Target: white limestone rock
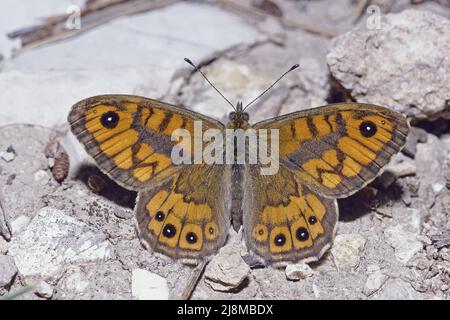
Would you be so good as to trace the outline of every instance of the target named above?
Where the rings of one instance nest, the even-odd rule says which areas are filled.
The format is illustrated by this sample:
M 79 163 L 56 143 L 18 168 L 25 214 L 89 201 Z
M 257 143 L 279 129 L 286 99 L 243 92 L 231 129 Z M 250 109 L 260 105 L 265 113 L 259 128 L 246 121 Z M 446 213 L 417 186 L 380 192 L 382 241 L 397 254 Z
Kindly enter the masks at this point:
M 308 264 L 302 263 L 298 263 L 296 264 L 288 264 L 286 267 L 285 271 L 286 277 L 288 280 L 297 281 L 303 279 L 305 279 L 314 275 L 314 272 Z
M 18 271 L 13 258 L 10 256 L 4 255 L 0 255 L 0 288 L 2 288 L 11 284 L 11 282 L 15 276 L 18 272 Z
M 346 33 L 336 38 L 327 57 L 327 62 L 332 74 L 351 94 L 358 102 L 367 102 L 390 107 L 406 115 L 421 119 L 434 118 L 439 116 L 450 117 L 448 102 L 450 98 L 450 43 L 450 21 L 438 15 L 428 12 L 410 9 L 397 14 L 381 15 L 380 28 L 359 29 Z
M 169 300 L 169 291 L 167 281 L 166 279 L 156 274 L 143 269 L 134 269 L 132 272 L 132 295 L 133 299 L 140 300 Z
M 421 217 L 419 210 L 411 208 L 406 209 L 411 220 L 396 224 L 389 227 L 384 230 L 384 234 L 386 239 L 393 248 L 396 257 L 402 264 L 406 264 L 413 256 L 423 248 L 423 245 L 418 237 L 420 233 Z
M 62 211 L 47 207 L 41 209 L 38 213 L 32 220 L 25 231 L 14 237 L 12 239 L 8 252 L 10 256 L 14 257 L 18 268 L 22 275 L 27 276 L 36 276 L 45 277 L 53 275 L 60 270 L 63 266 L 67 264 L 91 261 L 98 261 L 107 260 L 110 256 L 111 252 L 110 243 L 106 240 L 105 235 L 94 230 L 84 223 L 64 214 Z
M 358 267 L 360 260 L 360 253 L 366 243 L 366 239 L 362 235 L 358 234 L 341 234 L 336 236 L 331 251 L 334 263 L 339 271 L 350 271 L 354 270 Z
M 213 290 L 226 292 L 238 288 L 241 283 L 246 279 L 250 272 L 249 266 L 245 263 L 236 247 L 232 245 L 227 245 L 221 249 L 217 255 L 213 257 L 211 261 L 207 266 L 205 272 L 205 281 Z

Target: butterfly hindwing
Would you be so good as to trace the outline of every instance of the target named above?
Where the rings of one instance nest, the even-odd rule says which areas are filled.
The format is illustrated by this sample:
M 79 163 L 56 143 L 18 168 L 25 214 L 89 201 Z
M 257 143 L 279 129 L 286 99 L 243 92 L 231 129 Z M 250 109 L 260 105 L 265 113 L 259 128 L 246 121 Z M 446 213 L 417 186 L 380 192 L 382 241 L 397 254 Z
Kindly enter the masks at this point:
M 155 251 L 163 253 L 171 257 L 184 259 L 188 262 L 203 258 L 216 252 L 225 242 L 230 224 L 230 215 L 227 207 L 229 190 L 229 174 L 225 166 L 217 165 L 193 165 L 182 169 L 169 180 L 158 187 L 140 193 L 135 212 L 141 238 Z
M 171 157 L 172 147 L 179 142 L 170 140 L 174 129 L 185 129 L 190 133 L 193 141 L 195 137 L 194 126 L 194 120 L 202 120 L 202 133 L 209 128 L 223 129 L 223 125 L 219 122 L 191 111 L 154 100 L 136 96 L 122 95 L 104 95 L 88 98 L 79 102 L 73 106 L 68 118 L 72 131 L 88 152 L 94 159 L 99 168 L 118 183 L 127 188 L 138 191 L 147 189 L 163 181 L 178 171 L 183 166 L 174 166 Z
M 251 164 L 246 171 L 246 182 L 244 201 L 244 230 L 248 248 L 269 263 L 276 263 L 302 260 L 307 261 L 318 260 L 331 244 L 334 237 L 338 213 L 335 199 L 327 199 L 315 193 L 295 177 L 295 173 L 282 165 L 276 175 L 260 175 L 260 166 Z

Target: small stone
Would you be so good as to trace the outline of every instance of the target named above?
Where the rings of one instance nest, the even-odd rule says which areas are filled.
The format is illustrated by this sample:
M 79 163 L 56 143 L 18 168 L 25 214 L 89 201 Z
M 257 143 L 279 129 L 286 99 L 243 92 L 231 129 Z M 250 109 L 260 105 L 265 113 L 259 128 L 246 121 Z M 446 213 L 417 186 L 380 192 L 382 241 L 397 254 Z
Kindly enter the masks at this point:
M 19 233 L 29 224 L 30 220 L 30 218 L 24 215 L 21 215 L 19 216 L 10 222 L 11 231 L 13 235 L 15 235 Z
M 426 257 L 431 260 L 435 260 L 439 257 L 439 253 L 437 249 L 433 246 L 427 246 L 426 249 Z
M 402 153 L 412 158 L 414 158 L 417 151 L 417 144 L 419 143 L 423 143 L 427 142 L 427 132 L 423 129 L 415 127 L 411 127 L 410 132 L 407 138 L 404 148 L 402 149 Z
M 251 269 L 264 268 L 266 267 L 266 265 L 264 261 L 260 258 L 252 254 L 246 253 L 242 255 L 241 256 L 244 261 Z
M 54 291 L 54 289 L 51 285 L 44 281 L 40 281 L 35 288 L 35 294 L 39 296 L 40 297 L 47 299 L 51 299 L 53 295 Z
M 392 163 L 387 166 L 386 170 L 379 179 L 384 189 L 386 189 L 390 186 L 399 178 L 407 176 L 415 175 L 417 170 L 415 163 L 411 160 L 405 160 L 401 162 Z
M 0 156 L 4 161 L 9 162 L 13 161 L 14 160 L 16 156 L 15 153 L 6 151 L 7 152 L 1 151 L 0 154 Z
M 418 299 L 419 297 L 418 293 L 415 290 L 410 284 L 400 279 L 391 279 L 386 281 L 382 291 L 377 294 L 376 299 L 387 300 L 406 300 Z
M 370 296 L 371 295 L 375 292 L 379 290 L 389 277 L 385 275 L 381 272 L 379 265 L 369 265 L 367 268 L 368 277 L 365 284 L 365 289 L 364 287 L 363 291 L 366 296 Z
M 138 300 L 169 300 L 169 290 L 166 279 L 156 274 L 143 269 L 133 269 L 132 274 L 132 295 L 133 299 Z
M 34 179 L 35 181 L 40 183 L 41 185 L 45 185 L 50 180 L 50 176 L 49 175 L 46 171 L 42 170 L 38 170 L 34 175 Z
M 418 237 L 420 233 L 421 217 L 419 210 L 411 208 L 407 208 L 408 216 L 410 216 L 411 220 L 405 223 L 397 224 L 389 227 L 384 230 L 384 234 L 387 240 L 394 249 L 396 258 L 402 263 L 405 264 L 418 252 L 423 248 L 423 244 L 419 241 Z
M 446 183 L 441 181 L 437 182 L 436 182 L 432 184 L 432 188 L 433 192 L 437 194 L 438 193 L 442 191 L 446 186 Z
M 18 272 L 18 270 L 12 257 L 5 255 L 0 255 L 0 288 L 2 288 L 10 285 L 15 276 Z
M 249 267 L 242 258 L 239 253 L 233 245 L 227 245 L 221 249 L 217 255 L 213 257 L 211 261 L 207 266 L 205 272 L 205 281 L 213 290 L 225 292 L 235 289 L 246 279 L 250 272 L 250 268 Z
M 289 280 L 296 281 L 307 278 L 313 276 L 314 272 L 307 263 L 298 263 L 296 264 L 291 264 L 287 265 L 285 270 L 286 278 Z
M 424 257 L 421 257 L 423 258 L 419 258 L 416 262 L 415 260 L 415 267 L 419 270 L 426 270 L 430 268 L 432 264 L 432 261 Z
M 437 137 L 429 133 L 428 138 L 426 143 L 422 143 L 417 145 L 417 152 L 415 157 L 415 161 L 417 168 L 417 175 L 427 177 L 431 176 L 432 177 L 440 172 L 446 155 L 444 143 Z
M 395 174 L 395 176 L 399 178 L 407 176 L 415 175 L 417 170 L 417 168 L 413 160 L 406 160 L 401 162 L 392 164 L 388 166 L 386 170 L 387 170 Z
M 336 266 L 339 271 L 350 271 L 355 269 L 358 267 L 360 259 L 360 250 L 364 247 L 366 240 L 359 234 L 341 234 L 335 237 L 333 246 L 331 249 L 331 253 L 333 257 L 333 260 Z
M 133 212 L 132 210 L 121 207 L 116 207 L 114 210 L 114 215 L 119 218 L 122 219 L 129 219 L 133 217 Z

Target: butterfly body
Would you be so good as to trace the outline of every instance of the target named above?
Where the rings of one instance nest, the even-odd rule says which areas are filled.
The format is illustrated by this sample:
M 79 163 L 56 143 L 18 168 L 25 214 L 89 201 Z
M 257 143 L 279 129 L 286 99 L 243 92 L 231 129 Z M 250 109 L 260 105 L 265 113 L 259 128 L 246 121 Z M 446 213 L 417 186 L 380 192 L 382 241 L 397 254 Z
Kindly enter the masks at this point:
M 242 210 L 242 205 L 244 189 L 244 178 L 245 164 L 237 164 L 237 150 L 235 144 L 234 153 L 234 160 L 230 167 L 231 173 L 231 214 L 232 224 L 235 231 L 238 231 L 242 224 L 243 211 Z M 243 111 L 242 102 L 238 102 L 236 106 L 236 111 L 229 114 L 229 121 L 226 128 L 234 130 L 239 129 L 246 130 L 250 128 L 249 119 L 249 115 Z M 244 158 L 247 159 L 248 155 Z
M 104 95 L 86 99 L 77 103 L 69 114 L 71 129 L 103 171 L 125 188 L 139 192 L 135 210 L 138 229 L 144 244 L 153 250 L 187 262 L 195 262 L 213 255 L 225 243 L 231 223 L 236 231 L 242 227 L 248 250 L 268 263 L 284 263 L 288 261 L 307 261 L 319 259 L 332 243 L 338 218 L 337 198 L 346 197 L 361 189 L 376 177 L 404 144 L 410 128 L 405 118 L 398 113 L 375 105 L 350 103 L 331 105 L 297 112 L 254 124 L 249 124 L 249 117 L 238 104 L 227 125 L 203 115 L 158 101 L 140 97 L 123 95 Z M 265 137 L 269 146 L 279 146 L 278 170 L 272 174 L 262 174 L 266 163 L 249 161 L 251 152 L 260 148 L 261 144 L 246 143 L 244 161 L 239 161 L 239 150 L 235 148 L 231 163 L 196 163 L 175 165 L 171 153 L 177 142 L 170 137 L 175 129 L 183 129 L 192 135 L 192 139 L 183 139 L 183 144 L 193 153 L 194 148 L 188 148 L 196 141 L 207 147 L 207 142 L 202 138 L 209 129 L 215 129 L 225 137 L 227 130 L 255 130 L 260 137 Z M 203 121 L 200 133 L 196 128 L 195 121 Z M 266 131 L 272 134 L 261 135 Z

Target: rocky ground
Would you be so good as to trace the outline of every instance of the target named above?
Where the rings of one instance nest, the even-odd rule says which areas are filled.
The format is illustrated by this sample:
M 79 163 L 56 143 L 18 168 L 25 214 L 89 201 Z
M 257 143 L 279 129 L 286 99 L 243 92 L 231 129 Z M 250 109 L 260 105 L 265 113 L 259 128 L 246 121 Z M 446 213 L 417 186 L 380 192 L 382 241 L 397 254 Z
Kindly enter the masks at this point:
M 0 52 L 4 57 L 0 67 L 0 296 L 22 299 L 185 299 L 193 288 L 191 299 L 450 299 L 450 105 L 450 7 L 447 1 L 423 1 L 414 5 L 407 1 L 206 1 L 178 2 L 139 14 L 118 18 L 73 38 L 25 50 L 17 49 L 17 44 L 4 37 L 6 33 L 33 23 L 39 17 L 64 12 L 70 1 L 45 0 L 33 9 L 29 1 L 9 1 L 13 9 L 0 11 L 11 19 L 10 24 L 0 17 Z M 240 235 L 230 231 L 229 241 L 206 267 L 204 272 L 147 252 L 140 243 L 134 227 L 133 207 L 136 195 L 117 186 L 98 171 L 67 131 L 66 117 L 72 104 L 85 97 L 102 93 L 129 93 L 158 98 L 190 108 L 224 121 L 230 107 L 182 60 L 186 56 L 201 64 L 209 77 L 231 101 L 249 101 L 292 64 L 299 63 L 302 69 L 291 74 L 250 109 L 251 121 L 256 121 L 297 110 L 350 99 L 387 106 L 401 112 L 410 119 L 412 128 L 406 147 L 375 182 L 351 197 L 339 201 L 340 213 L 336 239 L 331 250 L 318 263 L 289 265 L 285 270 L 251 264 Z M 60 157 L 63 149 L 70 156 L 70 169 Z M 193 287 L 196 274 L 201 277 Z

